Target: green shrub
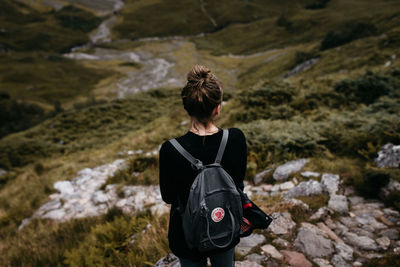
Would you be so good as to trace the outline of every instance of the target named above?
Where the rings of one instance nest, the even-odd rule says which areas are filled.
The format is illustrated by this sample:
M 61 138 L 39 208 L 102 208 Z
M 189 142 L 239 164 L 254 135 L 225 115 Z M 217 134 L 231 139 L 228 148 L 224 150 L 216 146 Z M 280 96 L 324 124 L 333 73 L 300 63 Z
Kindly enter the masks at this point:
M 378 31 L 375 25 L 369 22 L 348 22 L 338 29 L 328 32 L 325 36 L 321 43 L 321 50 L 325 50 L 327 49 L 336 47 L 350 42 L 354 40 L 374 35 L 378 34 Z
M 382 170 L 366 169 L 363 174 L 363 178 L 360 182 L 355 184 L 356 189 L 364 196 L 370 198 L 376 198 L 379 196 L 380 190 L 383 187 L 388 184 L 388 183 L 390 179 L 390 175 Z
M 89 32 L 98 27 L 101 22 L 100 18 L 96 17 L 91 13 L 81 9 L 74 6 L 68 5 L 70 6 L 65 6 L 60 10 L 55 13 L 55 17 L 57 20 L 63 27 L 72 29 L 73 30 L 77 30 L 85 32 Z
M 346 79 L 339 82 L 334 85 L 334 90 L 346 96 L 347 101 L 355 101 L 361 103 L 370 104 L 374 102 L 378 98 L 383 95 L 385 95 L 394 90 L 390 82 L 389 78 L 384 76 L 380 76 L 372 73 L 367 73 L 367 74 L 357 79 L 352 80 Z

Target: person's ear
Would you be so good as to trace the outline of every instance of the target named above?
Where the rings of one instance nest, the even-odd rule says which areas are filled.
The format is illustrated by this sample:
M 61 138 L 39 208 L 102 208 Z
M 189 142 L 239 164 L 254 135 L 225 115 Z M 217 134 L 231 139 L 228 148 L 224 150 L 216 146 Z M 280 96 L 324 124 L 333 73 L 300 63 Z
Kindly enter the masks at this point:
M 220 113 L 222 104 L 220 104 L 216 107 L 215 111 L 215 115 L 218 116 Z

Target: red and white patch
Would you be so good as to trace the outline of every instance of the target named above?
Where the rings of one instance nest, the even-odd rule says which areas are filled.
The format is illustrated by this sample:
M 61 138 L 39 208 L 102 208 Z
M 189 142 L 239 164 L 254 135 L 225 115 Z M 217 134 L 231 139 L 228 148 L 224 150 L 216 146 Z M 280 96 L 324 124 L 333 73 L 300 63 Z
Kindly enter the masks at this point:
M 225 213 L 223 209 L 218 207 L 214 209 L 213 210 L 211 214 L 211 217 L 214 222 L 220 222 L 224 217 Z

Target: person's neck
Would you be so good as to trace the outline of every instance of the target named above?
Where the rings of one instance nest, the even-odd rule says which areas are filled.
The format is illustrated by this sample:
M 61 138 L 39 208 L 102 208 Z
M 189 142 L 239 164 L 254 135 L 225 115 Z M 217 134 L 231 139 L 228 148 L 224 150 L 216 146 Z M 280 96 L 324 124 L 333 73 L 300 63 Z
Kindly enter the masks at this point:
M 203 125 L 192 121 L 190 131 L 198 135 L 203 135 L 201 136 L 207 135 L 211 135 L 216 133 L 220 130 L 219 129 L 214 123 L 209 123 L 206 128 L 204 125 Z

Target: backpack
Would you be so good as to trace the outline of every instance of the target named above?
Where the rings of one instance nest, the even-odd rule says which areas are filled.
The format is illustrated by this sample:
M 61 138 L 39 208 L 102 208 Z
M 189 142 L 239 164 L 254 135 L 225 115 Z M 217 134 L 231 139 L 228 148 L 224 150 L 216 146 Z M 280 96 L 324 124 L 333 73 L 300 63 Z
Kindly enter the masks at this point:
M 187 203 L 185 209 L 180 208 L 184 235 L 187 244 L 190 249 L 196 249 L 201 252 L 205 252 L 220 248 L 228 247 L 240 234 L 240 228 L 242 221 L 243 210 L 242 209 L 241 196 L 232 177 L 224 170 L 220 163 L 225 149 L 229 134 L 228 130 L 223 130 L 223 135 L 216 158 L 215 162 L 205 166 L 200 160 L 196 159 L 179 144 L 176 139 L 171 139 L 170 142 L 192 165 L 198 172 L 198 173 L 191 187 Z

